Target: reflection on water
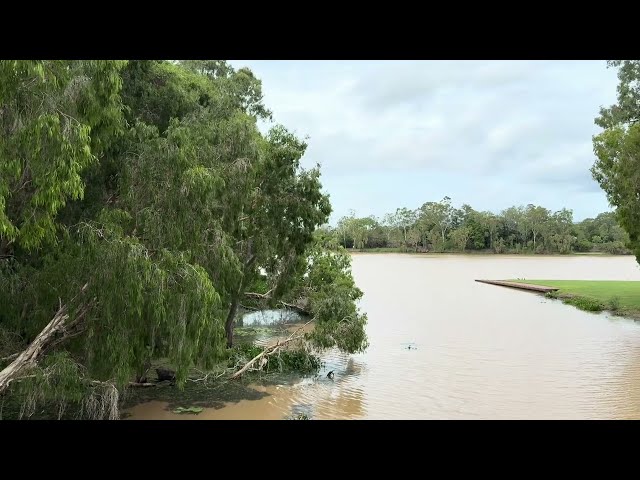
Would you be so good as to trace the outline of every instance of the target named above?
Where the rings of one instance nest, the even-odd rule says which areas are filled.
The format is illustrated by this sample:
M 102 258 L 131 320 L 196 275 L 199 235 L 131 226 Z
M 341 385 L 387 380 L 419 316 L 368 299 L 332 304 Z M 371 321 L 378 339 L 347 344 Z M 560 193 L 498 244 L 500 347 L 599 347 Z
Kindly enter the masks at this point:
M 574 279 L 640 280 L 640 271 L 633 257 L 566 256 L 556 257 L 361 254 L 353 256 L 353 271 L 358 285 L 365 293 L 360 305 L 368 315 L 369 351 L 351 356 L 332 351 L 325 355 L 326 366 L 317 378 L 308 378 L 293 385 L 254 387 L 271 394 L 255 401 L 242 401 L 217 410 L 211 409 L 189 419 L 279 419 L 302 412 L 316 419 L 436 419 L 459 418 L 514 419 L 597 418 L 640 418 L 640 324 L 604 314 L 590 314 L 533 293 L 477 283 L 475 278 Z M 160 402 L 135 406 L 132 418 L 186 418 L 166 411 Z M 332 369 L 336 375 L 332 380 L 325 376 Z
M 290 310 L 283 309 L 281 310 L 265 310 L 246 313 L 237 322 L 238 326 L 268 326 L 301 321 L 301 317 L 297 312 Z
M 262 346 L 273 343 L 278 339 L 284 340 L 287 336 L 291 334 L 297 324 L 305 320 L 301 315 L 294 311 L 286 309 L 273 309 L 246 313 L 240 316 L 236 323 L 236 328 L 240 327 L 245 329 L 242 335 L 245 339 Z M 309 331 L 308 325 L 304 330 Z
M 352 358 L 339 352 L 332 352 L 326 356 L 327 364 L 321 373 L 313 378 L 306 378 L 292 385 L 253 385 L 253 389 L 270 394 L 257 400 L 244 400 L 234 403 L 228 403 L 226 407 L 220 409 L 208 408 L 198 415 L 187 415 L 175 414 L 170 411 L 167 403 L 157 401 L 145 403 L 128 410 L 131 419 L 146 419 L 227 420 L 250 419 L 280 420 L 302 412 L 312 419 L 334 419 L 361 418 L 364 414 L 363 407 L 364 391 L 357 381 L 357 377 L 363 373 L 365 367 Z M 334 378 L 330 379 L 325 376 L 330 370 L 334 370 Z

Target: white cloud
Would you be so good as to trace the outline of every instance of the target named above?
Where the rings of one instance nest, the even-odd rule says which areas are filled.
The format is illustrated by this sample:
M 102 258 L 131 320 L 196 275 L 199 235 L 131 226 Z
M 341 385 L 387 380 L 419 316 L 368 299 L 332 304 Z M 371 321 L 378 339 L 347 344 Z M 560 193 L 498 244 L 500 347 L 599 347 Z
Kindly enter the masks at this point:
M 503 185 L 502 201 L 506 206 L 514 204 L 529 186 L 545 198 L 561 200 L 564 190 L 596 193 L 597 187 L 588 173 L 592 162 L 591 135 L 597 131 L 593 121 L 600 107 L 614 102 L 617 81 L 615 71 L 606 69 L 605 62 L 597 61 L 391 61 L 369 62 L 356 61 L 252 62 L 232 62 L 235 66 L 248 65 L 262 79 L 266 103 L 273 110 L 275 119 L 301 136 L 310 135 L 309 148 L 304 160 L 308 166 L 320 162 L 328 185 L 346 189 L 346 183 L 333 181 L 345 176 L 362 179 L 357 188 L 380 192 L 379 186 L 362 182 L 384 182 L 384 173 L 403 182 L 405 186 L 395 187 L 395 205 L 402 205 L 415 194 L 406 190 L 418 173 L 428 178 L 446 178 L 450 192 L 462 185 L 489 184 Z M 342 209 L 348 198 L 369 198 L 367 193 L 331 192 L 336 210 Z M 424 201 L 438 198 L 435 185 L 422 193 Z M 487 196 L 477 193 L 477 200 L 469 199 L 470 204 L 481 203 Z M 594 208 L 601 208 L 601 200 L 593 201 Z

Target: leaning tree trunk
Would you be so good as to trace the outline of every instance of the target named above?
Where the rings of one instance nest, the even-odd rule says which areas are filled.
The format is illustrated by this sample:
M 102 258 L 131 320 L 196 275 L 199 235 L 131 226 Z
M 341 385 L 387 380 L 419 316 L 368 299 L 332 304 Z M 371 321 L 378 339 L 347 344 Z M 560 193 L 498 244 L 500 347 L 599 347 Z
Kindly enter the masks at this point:
M 225 331 L 227 342 L 227 348 L 231 348 L 233 345 L 233 330 L 235 318 L 238 308 L 238 299 L 236 295 L 232 301 L 228 315 L 225 324 Z
M 68 339 L 77 335 L 82 332 L 81 323 L 93 304 L 93 302 L 81 305 L 78 310 L 73 321 L 69 322 L 69 317 L 67 305 L 60 304 L 59 308 L 53 318 L 24 351 L 18 354 L 16 358 L 6 367 L 0 373 L 0 396 L 4 393 L 12 382 L 17 379 L 27 370 L 36 365 L 38 360 L 46 351 Z M 82 292 L 86 291 L 87 285 L 82 288 Z
M 9 243 L 7 239 L 6 238 L 2 238 L 1 240 L 0 238 L 0 258 L 2 258 L 9 255 Z
M 252 265 L 256 259 L 256 255 L 253 253 L 245 264 L 243 273 L 243 277 L 237 291 L 233 297 L 230 306 L 229 312 L 225 324 L 225 330 L 227 341 L 227 348 L 231 348 L 233 345 L 233 330 L 235 319 L 238 309 L 240 297 L 243 295 L 247 286 L 248 276 L 248 272 Z
M 305 335 L 298 333 L 304 330 L 304 328 L 313 320 L 309 320 L 306 324 L 300 327 L 294 332 L 284 341 L 277 341 L 275 345 L 265 347 L 263 351 L 248 362 L 239 370 L 232 375 L 231 375 L 230 379 L 237 379 L 248 370 L 259 360 L 261 360 L 261 367 L 267 364 L 267 357 L 268 357 L 278 352 L 281 348 L 294 341 L 302 339 Z

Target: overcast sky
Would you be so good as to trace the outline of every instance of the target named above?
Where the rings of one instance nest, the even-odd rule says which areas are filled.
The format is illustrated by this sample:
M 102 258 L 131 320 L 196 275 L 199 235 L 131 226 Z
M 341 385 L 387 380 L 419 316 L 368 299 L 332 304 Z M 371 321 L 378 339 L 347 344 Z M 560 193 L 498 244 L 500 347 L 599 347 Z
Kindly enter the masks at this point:
M 332 223 L 353 209 L 358 216 L 382 215 L 399 207 L 416 208 L 428 201 L 436 201 L 448 195 L 456 207 L 466 202 L 477 209 L 497 212 L 512 205 L 538 204 L 555 211 L 563 207 L 573 209 L 576 221 L 610 209 L 605 196 L 588 171 L 594 160 L 591 139 L 599 130 L 593 121 L 602 105 L 608 106 L 615 101 L 617 79 L 615 69 L 608 69 L 603 61 L 233 61 L 234 67 L 247 66 L 262 80 L 266 105 L 274 112 L 274 121 L 310 140 L 303 164 L 308 167 L 320 162 L 324 188 L 330 195 L 334 211 Z

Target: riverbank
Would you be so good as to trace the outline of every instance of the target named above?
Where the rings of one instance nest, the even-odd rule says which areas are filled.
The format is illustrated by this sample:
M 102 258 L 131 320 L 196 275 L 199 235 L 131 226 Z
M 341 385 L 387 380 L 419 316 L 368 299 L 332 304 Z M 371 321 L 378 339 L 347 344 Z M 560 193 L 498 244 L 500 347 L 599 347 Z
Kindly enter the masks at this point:
M 526 257 L 559 257 L 582 256 L 615 257 L 633 256 L 630 254 L 616 254 L 601 252 L 573 252 L 565 254 L 557 253 L 546 253 L 538 254 L 530 252 L 516 252 L 510 251 L 501 253 L 497 253 L 491 250 L 480 250 L 448 251 L 441 252 L 431 251 L 422 251 L 408 250 L 400 248 L 381 247 L 379 248 L 352 249 L 350 248 L 346 249 L 351 253 L 373 254 L 396 253 L 408 254 L 443 255 L 494 256 L 499 256 L 514 255 Z
M 326 364 L 316 377 L 272 380 L 272 374 L 257 372 L 232 383 L 223 376 L 201 387 L 201 382 L 188 382 L 184 396 L 173 386 L 160 387 L 155 396 L 151 390 L 131 392 L 150 399 L 127 411 L 130 419 L 179 419 L 189 421 L 211 419 L 285 419 L 304 412 L 313 420 L 336 419 L 394 420 L 467 419 L 640 419 L 640 363 L 636 361 L 640 350 L 640 324 L 621 319 L 608 320 L 529 293 L 511 293 L 504 287 L 486 287 L 473 281 L 477 278 L 583 279 L 640 280 L 640 272 L 634 258 L 566 257 L 486 257 L 397 255 L 353 255 L 353 276 L 364 293 L 362 307 L 368 314 L 367 332 L 372 347 L 361 355 L 348 355 L 333 351 L 323 353 L 322 359 Z M 256 342 L 267 332 L 263 323 L 252 325 L 236 326 L 235 335 Z M 175 409 L 194 407 L 204 408 L 200 413 L 173 414 Z M 214 399 L 222 408 L 206 407 Z M 328 371 L 335 371 L 335 378 L 327 378 Z
M 232 418 L 235 410 L 244 410 L 247 405 L 260 401 L 265 401 L 280 387 L 290 385 L 304 377 L 317 377 L 323 366 L 321 359 L 304 347 L 304 340 L 300 339 L 286 346 L 286 341 L 294 335 L 309 333 L 313 330 L 313 323 L 303 323 L 295 312 L 270 310 L 250 313 L 243 318 L 244 326 L 236 327 L 234 333 L 235 345 L 228 358 L 210 372 L 193 371 L 183 388 L 178 388 L 171 382 L 157 382 L 154 372 L 150 372 L 150 382 L 156 387 L 128 389 L 121 407 L 121 419 L 197 419 Z M 265 357 L 263 362 L 246 371 L 240 378 L 234 379 L 232 374 L 254 357 L 276 343 L 283 344 L 276 355 Z M 278 419 L 304 419 L 295 411 L 285 412 Z
M 582 310 L 594 312 L 607 311 L 617 315 L 640 320 L 640 281 L 602 281 L 580 280 L 539 280 L 520 279 L 516 280 L 508 280 L 534 285 L 559 288 L 554 292 L 550 292 L 545 295 L 550 298 L 557 298 Z

